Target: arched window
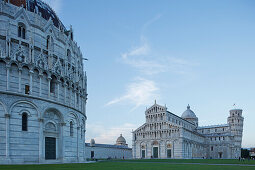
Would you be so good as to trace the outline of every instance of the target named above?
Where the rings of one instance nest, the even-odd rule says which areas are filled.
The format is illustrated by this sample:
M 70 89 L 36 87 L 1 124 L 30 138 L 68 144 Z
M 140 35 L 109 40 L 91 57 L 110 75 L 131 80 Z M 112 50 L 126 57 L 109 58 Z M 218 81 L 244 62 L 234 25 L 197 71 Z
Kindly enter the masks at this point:
M 25 39 L 26 35 L 26 31 L 24 27 L 22 29 L 22 38 Z
M 70 136 L 73 136 L 73 122 L 71 120 L 70 125 Z
M 21 26 L 18 26 L 18 37 L 22 37 L 21 36 L 22 29 Z
M 67 58 L 68 62 L 71 62 L 71 52 L 68 48 L 67 50 Z
M 73 33 L 71 31 L 71 39 L 73 42 Z
M 50 36 L 47 36 L 46 49 L 49 49 L 50 40 Z
M 28 123 L 28 117 L 27 113 L 22 113 L 22 131 L 27 131 L 28 127 L 27 129 L 27 123 L 28 125 L 27 121 Z
M 19 23 L 18 26 L 18 37 L 25 39 L 26 39 L 26 29 L 24 24 L 23 23 Z
M 54 76 L 51 77 L 50 86 L 50 93 L 55 93 L 56 86 L 57 80 L 58 79 Z

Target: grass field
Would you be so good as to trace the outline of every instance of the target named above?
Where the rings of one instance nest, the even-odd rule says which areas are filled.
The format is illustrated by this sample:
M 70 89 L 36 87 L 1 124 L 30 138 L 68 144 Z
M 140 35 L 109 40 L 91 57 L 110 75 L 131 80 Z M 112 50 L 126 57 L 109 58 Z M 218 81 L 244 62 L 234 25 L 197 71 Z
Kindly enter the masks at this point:
M 99 170 L 103 169 L 108 170 L 140 170 L 144 169 L 149 170 L 163 170 L 167 169 L 190 170 L 243 170 L 241 169 L 248 170 L 254 170 L 255 166 L 251 166 L 229 165 L 208 165 L 180 164 L 183 163 L 202 163 L 207 164 L 205 163 L 212 164 L 236 164 L 241 163 L 237 160 L 130 160 L 120 161 L 116 162 L 110 161 L 105 161 L 93 163 L 75 164 L 64 164 L 42 165 L 0 165 L 0 169 L 9 170 Z M 247 164 L 255 164 L 254 159 L 253 161 L 241 162 Z
M 240 161 L 237 159 L 134 159 L 130 160 L 120 160 L 120 161 L 137 162 L 161 162 L 178 163 L 200 163 L 217 164 L 246 164 L 255 165 L 255 160 L 248 160 Z

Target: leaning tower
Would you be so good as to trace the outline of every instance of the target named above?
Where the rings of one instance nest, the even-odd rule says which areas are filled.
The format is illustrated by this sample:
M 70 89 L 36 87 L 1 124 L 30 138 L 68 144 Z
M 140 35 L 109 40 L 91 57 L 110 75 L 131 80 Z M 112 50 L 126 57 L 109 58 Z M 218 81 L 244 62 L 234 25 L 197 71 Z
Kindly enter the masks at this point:
M 242 110 L 240 109 L 233 109 L 231 110 L 230 111 L 230 116 L 228 118 L 228 123 L 230 127 L 230 131 L 232 136 L 233 134 L 233 145 L 231 150 L 232 154 L 232 158 L 233 157 L 237 158 L 241 156 L 241 146 L 242 140 L 243 124 L 244 118 L 242 116 Z

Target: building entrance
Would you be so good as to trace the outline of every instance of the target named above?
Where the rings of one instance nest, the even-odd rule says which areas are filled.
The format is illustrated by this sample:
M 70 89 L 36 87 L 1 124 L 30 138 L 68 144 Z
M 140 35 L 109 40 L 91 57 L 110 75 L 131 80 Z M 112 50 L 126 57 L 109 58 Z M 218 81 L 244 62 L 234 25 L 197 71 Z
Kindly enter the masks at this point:
M 222 158 L 222 152 L 219 152 L 219 158 Z
M 158 158 L 158 147 L 153 147 L 153 158 Z
M 145 150 L 142 150 L 142 158 L 145 158 Z
M 167 158 L 171 158 L 171 149 L 167 149 Z
M 50 137 L 45 137 L 45 159 L 49 160 L 52 159 L 56 159 L 56 138 Z

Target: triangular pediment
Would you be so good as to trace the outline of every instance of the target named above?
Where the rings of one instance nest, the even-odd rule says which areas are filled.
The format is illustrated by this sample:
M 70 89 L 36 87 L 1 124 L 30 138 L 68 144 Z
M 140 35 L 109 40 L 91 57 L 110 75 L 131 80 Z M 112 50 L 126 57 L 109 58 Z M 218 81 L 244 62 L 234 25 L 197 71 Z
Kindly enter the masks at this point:
M 146 112 L 147 114 L 152 113 L 165 112 L 167 110 L 165 106 L 162 106 L 156 103 L 156 102 L 155 100 L 155 104 L 151 106 L 151 107 L 146 110 Z
M 52 19 L 50 18 L 47 22 L 44 27 L 44 32 L 45 32 L 53 36 L 54 36 L 55 40 L 57 37 L 57 35 L 55 31 L 55 27 Z
M 48 63 L 45 56 L 44 57 L 43 52 L 41 52 L 38 57 L 36 61 L 36 63 L 37 67 L 47 70 L 48 68 Z
M 28 17 L 26 13 L 24 8 L 20 8 L 14 16 L 14 20 L 20 21 L 24 23 L 25 24 L 30 26 L 31 24 L 31 22 L 30 22 Z

